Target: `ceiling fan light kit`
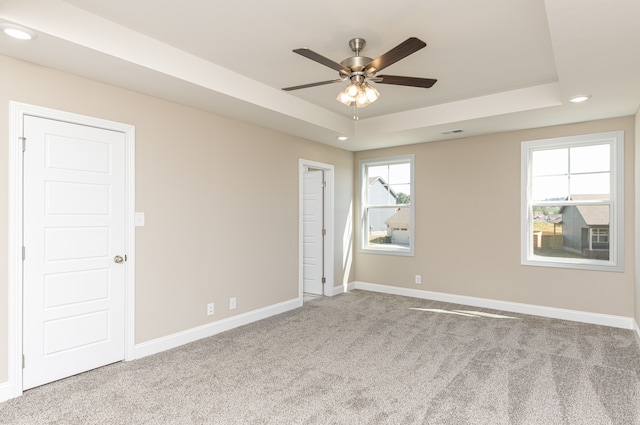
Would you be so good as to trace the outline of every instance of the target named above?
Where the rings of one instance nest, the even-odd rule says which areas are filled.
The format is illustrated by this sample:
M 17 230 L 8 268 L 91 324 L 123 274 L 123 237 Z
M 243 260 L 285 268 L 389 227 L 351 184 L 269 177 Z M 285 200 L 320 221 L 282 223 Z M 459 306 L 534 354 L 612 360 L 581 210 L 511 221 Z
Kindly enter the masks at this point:
M 367 82 L 357 83 L 359 82 L 351 82 L 347 87 L 338 94 L 337 100 L 347 106 L 355 104 L 357 108 L 362 108 L 367 106 L 376 101 L 379 96 L 379 92 Z
M 376 73 L 396 62 L 427 46 L 424 42 L 415 37 L 411 37 L 378 58 L 374 59 L 360 55 L 361 50 L 365 47 L 366 41 L 360 37 L 350 40 L 349 45 L 355 56 L 346 59 L 339 63 L 325 57 L 307 48 L 294 49 L 293 52 L 331 68 L 339 72 L 339 78 L 331 80 L 283 88 L 283 90 L 288 91 L 328 84 L 349 81 L 348 85 L 338 94 L 337 100 L 347 106 L 354 105 L 354 119 L 358 119 L 357 109 L 366 107 L 377 100 L 380 95 L 375 87 L 370 82 L 414 87 L 429 88 L 436 83 L 437 79 L 383 75 L 376 76 Z

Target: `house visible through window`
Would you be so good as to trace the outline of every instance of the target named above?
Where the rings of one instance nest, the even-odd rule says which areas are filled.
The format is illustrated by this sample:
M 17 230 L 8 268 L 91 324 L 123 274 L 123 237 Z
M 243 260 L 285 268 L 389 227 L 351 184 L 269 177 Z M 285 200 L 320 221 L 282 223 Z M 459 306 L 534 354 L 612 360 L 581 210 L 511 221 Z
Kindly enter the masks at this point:
M 361 179 L 361 202 L 362 206 L 361 225 L 361 249 L 366 251 L 404 255 L 413 255 L 413 185 L 413 155 L 404 156 L 371 160 L 364 160 L 360 162 Z
M 623 132 L 600 134 L 526 142 L 522 143 L 522 209 L 523 213 L 522 238 L 522 264 L 535 265 L 622 271 L 623 207 Z

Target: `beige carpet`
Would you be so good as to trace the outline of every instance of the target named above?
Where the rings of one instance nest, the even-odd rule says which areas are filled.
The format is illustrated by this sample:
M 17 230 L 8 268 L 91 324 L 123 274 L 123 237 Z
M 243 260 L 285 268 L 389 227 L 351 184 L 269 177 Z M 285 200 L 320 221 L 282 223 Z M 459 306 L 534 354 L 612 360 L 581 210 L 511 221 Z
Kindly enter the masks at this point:
M 640 351 L 633 331 L 542 318 L 389 295 L 356 291 L 338 296 L 314 300 L 299 309 L 163 353 L 128 363 L 119 363 L 27 391 L 23 397 L 0 404 L 0 424 L 468 424 L 640 424 Z

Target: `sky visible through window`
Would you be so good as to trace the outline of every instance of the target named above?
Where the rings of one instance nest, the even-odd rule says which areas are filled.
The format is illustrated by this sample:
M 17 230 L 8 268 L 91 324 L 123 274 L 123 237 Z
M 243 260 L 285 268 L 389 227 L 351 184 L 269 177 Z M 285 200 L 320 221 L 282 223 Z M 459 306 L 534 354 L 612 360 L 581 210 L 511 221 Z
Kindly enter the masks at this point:
M 410 195 L 410 182 L 411 172 L 409 163 L 403 163 L 399 164 L 388 164 L 376 166 L 368 166 L 368 177 L 382 177 L 396 193 L 402 193 Z
M 566 148 L 540 150 L 532 152 L 532 193 L 534 201 L 566 200 L 569 195 L 601 194 L 610 194 L 610 144 L 605 144 L 585 146 Z

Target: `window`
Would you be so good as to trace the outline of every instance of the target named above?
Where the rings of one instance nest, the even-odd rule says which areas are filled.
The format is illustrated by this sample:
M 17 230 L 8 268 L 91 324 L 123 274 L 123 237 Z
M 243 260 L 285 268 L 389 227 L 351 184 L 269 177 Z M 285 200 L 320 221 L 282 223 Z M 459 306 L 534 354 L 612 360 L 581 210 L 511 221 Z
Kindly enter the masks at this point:
M 413 155 L 402 156 L 360 161 L 361 185 L 361 251 L 400 255 L 413 255 L 414 250 L 413 243 L 414 228 Z
M 609 229 L 605 227 L 606 228 L 590 228 L 591 235 L 590 240 L 591 240 L 591 244 L 589 249 L 594 250 L 598 249 L 603 250 L 609 250 Z
M 572 137 L 522 142 L 522 264 L 600 270 L 623 271 L 623 159 L 624 148 L 623 131 Z

